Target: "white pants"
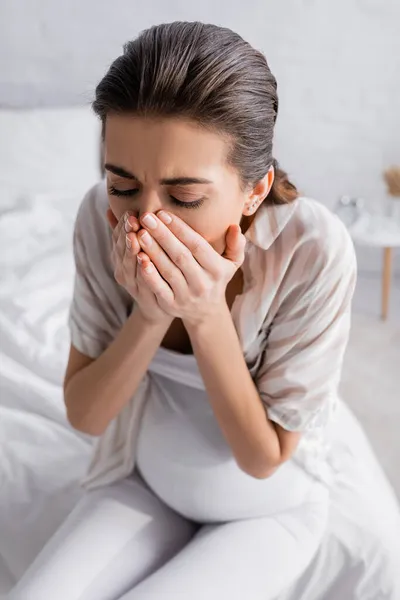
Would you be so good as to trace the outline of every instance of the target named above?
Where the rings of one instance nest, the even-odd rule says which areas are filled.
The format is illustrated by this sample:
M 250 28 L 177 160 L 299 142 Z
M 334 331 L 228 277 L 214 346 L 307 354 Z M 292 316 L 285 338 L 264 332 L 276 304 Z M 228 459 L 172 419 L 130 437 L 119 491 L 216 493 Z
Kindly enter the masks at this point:
M 8 596 L 8 600 L 180 600 L 244 600 L 269 600 L 292 583 L 307 567 L 318 547 L 325 528 L 328 506 L 328 492 L 321 484 L 312 484 L 302 505 L 269 516 L 217 524 L 199 526 L 175 513 L 156 497 L 137 474 L 115 485 L 89 492 L 85 495 Z

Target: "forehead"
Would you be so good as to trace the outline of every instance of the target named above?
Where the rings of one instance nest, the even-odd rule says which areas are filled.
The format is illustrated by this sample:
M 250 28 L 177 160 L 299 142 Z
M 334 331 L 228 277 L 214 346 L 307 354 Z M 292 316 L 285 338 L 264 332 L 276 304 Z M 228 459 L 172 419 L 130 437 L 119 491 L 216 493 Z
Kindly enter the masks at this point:
M 201 127 L 194 122 L 180 118 L 154 118 L 134 116 L 128 114 L 118 115 L 114 114 L 107 117 L 105 131 L 105 146 L 106 162 L 114 163 L 127 168 L 152 168 L 163 171 L 163 176 L 173 175 L 169 171 L 179 169 L 180 173 L 185 170 L 192 175 L 197 174 L 203 169 L 207 171 L 228 168 L 227 161 L 227 155 L 229 151 L 229 143 L 227 138 L 222 135 Z

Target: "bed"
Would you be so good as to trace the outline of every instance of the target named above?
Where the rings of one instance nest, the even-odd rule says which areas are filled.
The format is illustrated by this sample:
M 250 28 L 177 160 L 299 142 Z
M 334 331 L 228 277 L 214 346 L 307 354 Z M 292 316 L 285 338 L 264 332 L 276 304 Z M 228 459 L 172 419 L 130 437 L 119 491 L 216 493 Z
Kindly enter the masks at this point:
M 99 178 L 99 126 L 87 107 L 70 109 L 21 111 L 0 111 L 0 313 L 0 593 L 6 593 L 18 579 L 82 494 L 78 482 L 87 467 L 92 445 L 92 439 L 73 431 L 66 421 L 61 386 L 69 345 L 67 317 L 73 282 L 72 230 L 77 208 L 85 190 Z M 400 515 L 397 500 L 379 465 L 361 428 L 348 407 L 341 403 L 337 415 L 338 425 L 329 433 L 334 437 L 337 451 L 331 461 L 338 475 L 333 489 L 329 524 L 322 544 L 308 569 L 298 581 L 275 600 L 400 600 Z

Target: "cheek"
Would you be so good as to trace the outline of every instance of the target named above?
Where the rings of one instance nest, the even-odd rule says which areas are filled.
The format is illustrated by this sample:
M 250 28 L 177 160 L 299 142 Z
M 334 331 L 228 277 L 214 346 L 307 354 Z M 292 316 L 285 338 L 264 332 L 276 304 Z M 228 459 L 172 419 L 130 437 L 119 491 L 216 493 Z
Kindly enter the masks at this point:
M 184 214 L 179 216 L 191 227 L 200 234 L 203 238 L 207 240 L 210 244 L 218 253 L 222 254 L 225 249 L 225 240 L 227 231 L 230 225 L 240 223 L 240 215 L 233 215 L 222 212 L 215 213 L 215 212 L 204 211 L 203 214 L 185 216 Z
M 212 225 L 210 224 L 203 236 L 211 245 L 218 253 L 223 253 L 225 246 L 225 240 L 226 234 L 229 224 L 224 223 L 220 221 Z
M 224 248 L 225 246 L 225 239 L 227 231 L 230 226 L 235 224 L 239 225 L 242 217 L 243 205 L 242 199 L 232 194 L 233 195 L 222 198 L 215 213 L 209 223 L 210 225 L 210 232 L 217 243 L 222 238 L 224 241 Z

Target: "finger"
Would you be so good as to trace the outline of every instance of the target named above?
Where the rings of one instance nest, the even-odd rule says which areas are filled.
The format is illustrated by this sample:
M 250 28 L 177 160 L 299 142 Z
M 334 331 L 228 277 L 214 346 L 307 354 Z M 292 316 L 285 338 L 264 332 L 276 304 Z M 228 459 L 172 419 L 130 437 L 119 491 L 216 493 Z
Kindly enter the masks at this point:
M 115 270 L 118 260 L 121 260 L 120 254 L 117 249 L 117 245 L 120 235 L 121 230 L 123 227 L 123 219 L 120 219 L 117 223 L 112 232 L 112 240 L 111 257 L 111 261 Z M 108 209 L 106 215 L 107 213 L 107 219 L 109 223 L 111 228 L 113 221 L 109 212 L 112 209 Z
M 161 210 L 157 215 L 165 228 L 169 230 L 185 247 L 189 249 L 192 255 L 200 265 L 207 271 L 218 275 L 219 271 L 220 256 L 202 236 L 181 219 L 175 215 Z
M 204 274 L 203 270 L 192 254 L 188 247 L 183 244 L 156 215 L 152 214 L 154 222 L 152 228 L 148 223 L 147 219 L 148 213 L 141 218 L 141 223 L 143 226 L 168 256 L 177 268 L 182 272 L 187 283 L 193 290 L 195 290 L 199 280 Z
M 136 232 L 140 229 L 140 225 L 137 219 L 132 215 L 128 211 L 122 215 L 122 216 L 113 230 L 113 240 L 115 244 L 117 244 L 122 232 L 129 233 L 133 231 Z
M 131 255 L 135 256 L 140 252 L 141 248 L 136 233 L 128 233 L 130 234 L 125 234 L 125 244 L 126 252 Z
M 136 255 L 140 250 L 140 246 L 138 242 L 136 233 L 140 228 L 139 222 L 134 216 L 129 213 L 125 213 L 123 217 L 124 227 L 121 231 L 121 236 L 125 231 L 125 252 L 128 252 L 128 254 Z M 121 238 L 117 244 L 121 252 L 123 249 L 123 242 Z
M 138 240 L 141 247 L 148 257 L 148 261 L 153 263 L 161 276 L 170 286 L 173 290 L 175 295 L 179 298 L 187 291 L 187 283 L 183 273 L 174 263 L 151 235 L 146 230 L 141 230 L 138 235 Z M 192 256 L 193 263 L 195 262 Z
M 235 264 L 238 268 L 242 265 L 244 258 L 244 254 L 246 243 L 246 239 L 242 233 L 240 227 L 237 225 L 231 225 L 228 229 L 226 236 L 226 246 L 225 251 L 223 255 L 224 258 L 229 260 Z
M 138 227 L 139 225 L 138 220 L 129 213 L 125 213 L 121 220 L 122 223 L 119 230 L 119 236 L 115 243 L 116 251 L 118 255 L 122 260 L 125 254 L 136 255 L 140 251 L 140 247 L 138 242 L 136 233 L 133 232 L 131 222 L 133 223 L 135 219 Z
M 140 250 L 140 246 L 138 242 L 136 233 L 132 233 L 126 234 L 123 227 L 120 231 L 120 235 L 117 241 L 114 245 L 113 249 L 114 257 L 114 265 L 117 261 L 123 262 L 127 260 L 132 260 L 137 254 Z
M 134 216 L 127 212 L 124 216 L 124 226 L 126 233 L 129 233 L 133 231 L 138 232 L 140 228 L 140 225 L 138 219 Z
M 150 259 L 147 254 L 143 253 L 145 252 L 140 251 L 137 256 L 137 261 L 141 266 L 145 267 L 150 261 Z
M 147 255 L 142 252 L 137 255 L 136 259 L 136 278 L 137 284 L 141 291 L 142 298 L 145 298 L 145 301 L 150 303 L 155 301 L 155 303 L 159 306 L 157 298 L 153 293 L 149 287 L 144 279 L 142 274 L 144 270 L 139 266 L 143 263 L 149 264 L 150 260 Z
M 136 278 L 137 274 L 137 262 L 136 258 L 139 251 L 140 253 L 140 246 L 138 242 L 137 237 L 135 233 L 125 234 L 125 245 L 124 249 L 117 251 L 122 253 L 118 255 L 124 270 L 127 274 L 129 278 Z M 121 235 L 122 240 L 124 235 Z M 130 241 L 132 238 L 132 242 Z
M 123 215 L 118 222 L 118 223 L 114 229 L 113 232 L 112 236 L 114 244 L 117 244 L 120 237 L 121 233 L 124 229 L 124 216 L 126 215 Z
M 166 281 L 161 276 L 153 263 L 149 260 L 139 260 L 137 261 L 138 265 L 138 271 L 140 272 L 140 276 L 151 292 L 156 296 L 157 300 L 171 305 L 174 300 L 174 295 L 173 291 Z

